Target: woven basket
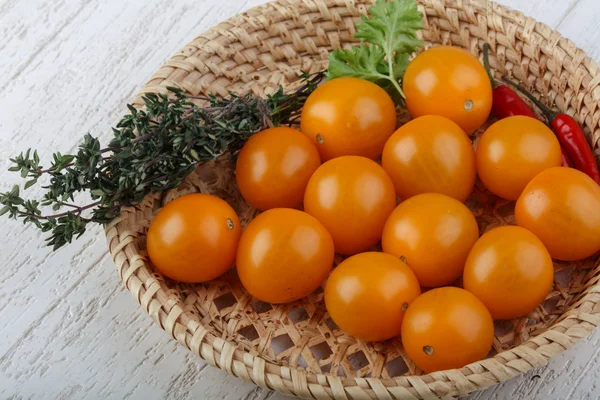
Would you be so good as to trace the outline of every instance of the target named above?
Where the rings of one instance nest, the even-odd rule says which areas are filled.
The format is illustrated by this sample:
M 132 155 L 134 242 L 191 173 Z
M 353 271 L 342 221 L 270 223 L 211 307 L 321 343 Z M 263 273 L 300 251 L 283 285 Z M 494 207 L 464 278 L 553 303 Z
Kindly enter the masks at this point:
M 499 383 L 544 363 L 590 333 L 600 322 L 599 258 L 595 257 L 578 263 L 557 263 L 554 289 L 544 304 L 523 319 L 497 322 L 493 351 L 488 358 L 459 369 L 423 375 L 406 355 L 399 339 L 369 344 L 348 336 L 338 329 L 326 313 L 321 289 L 299 302 L 283 305 L 272 305 L 256 301 L 243 290 L 233 270 L 211 283 L 198 285 L 180 284 L 161 277 L 146 258 L 145 235 L 153 217 L 162 205 L 177 196 L 191 192 L 210 192 L 230 201 L 245 225 L 256 213 L 241 198 L 235 186 L 232 159 L 224 157 L 197 169 L 177 191 L 147 197 L 138 207 L 124 209 L 118 218 L 106 226 L 109 248 L 121 278 L 134 297 L 159 326 L 208 363 L 254 384 L 286 394 L 319 399 L 418 399 L 463 395 Z M 171 58 L 157 71 L 133 102 L 141 107 L 140 94 L 165 91 L 165 86 L 177 86 L 192 94 L 211 93 L 219 94 L 253 92 L 260 95 L 274 91 L 280 85 L 293 90 L 300 70 L 314 72 L 327 68 L 326 56 L 333 49 L 353 44 L 354 24 L 368 10 L 369 0 L 279 0 L 236 16 L 201 35 Z M 484 42 L 489 42 L 494 55 L 491 60 L 497 76 L 512 75 L 543 96 L 543 101 L 571 114 L 583 125 L 597 156 L 600 136 L 599 120 L 600 78 L 597 65 L 572 43 L 548 27 L 519 13 L 485 0 L 419 0 L 425 26 L 423 37 L 427 47 L 437 43 L 463 47 L 479 57 Z M 479 183 L 467 204 L 477 217 L 482 232 L 499 225 L 514 223 L 513 204 L 493 197 Z

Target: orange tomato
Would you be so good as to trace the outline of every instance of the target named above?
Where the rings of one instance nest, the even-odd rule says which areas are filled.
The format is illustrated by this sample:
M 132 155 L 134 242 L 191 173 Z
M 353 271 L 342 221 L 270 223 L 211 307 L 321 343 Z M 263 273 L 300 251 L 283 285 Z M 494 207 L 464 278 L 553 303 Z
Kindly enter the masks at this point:
M 523 316 L 530 312 L 542 303 L 552 288 L 554 272 L 552 260 L 543 244 L 534 234 L 523 228 L 515 226 L 504 226 L 493 229 L 485 234 L 476 242 L 467 259 L 463 276 L 463 285 L 465 289 L 472 293 L 484 303 L 494 319 L 510 319 Z
M 382 166 L 393 180 L 398 196 L 405 199 L 418 194 L 433 192 L 445 194 L 461 201 L 465 201 L 472 192 L 476 177 L 475 154 L 472 143 L 462 129 L 449 119 L 439 116 L 429 115 L 414 119 L 401 127 L 393 134 L 385 145 L 382 157 Z
M 490 81 L 485 70 L 477 58 L 461 48 L 446 46 L 441 46 L 429 49 L 420 54 L 409 64 L 403 79 L 403 87 L 406 97 L 406 105 L 413 118 L 428 115 L 438 115 L 446 117 L 458 124 L 465 132 L 469 134 L 479 128 L 488 118 L 492 105 L 492 89 Z
M 319 154 L 316 148 L 307 137 L 297 130 L 287 127 L 278 127 L 265 130 L 251 137 L 240 151 L 236 167 L 236 178 L 241 194 L 248 203 L 259 210 L 265 210 L 273 208 L 295 208 L 301 206 L 308 181 L 320 164 Z
M 306 190 L 304 202 L 305 211 L 319 220 L 331 234 L 335 245 L 336 252 L 346 255 L 350 255 L 366 251 L 380 240 L 385 221 L 396 205 L 396 198 L 392 181 L 380 165 L 367 158 L 355 156 L 344 156 L 329 161 L 320 166 L 311 178 Z
M 421 285 L 427 287 L 436 287 L 450 284 L 461 275 L 468 255 L 479 234 L 477 222 L 468 208 L 456 199 L 441 194 L 430 193 L 414 196 L 400 204 L 393 212 L 388 219 L 383 230 L 382 245 L 383 251 L 398 257 L 403 257 L 409 266 L 415 273 Z
M 425 292 L 411 303 L 404 317 L 401 333 L 403 346 L 406 352 L 419 368 L 428 373 L 443 370 L 460 368 L 468 364 L 484 359 L 490 351 L 494 336 L 494 327 L 492 318 L 485 305 L 472 294 L 466 290 L 454 287 L 444 287 Z
M 593 181 L 589 176 L 575 169 L 560 167 L 545 170 L 532 179 L 519 198 L 515 207 L 515 215 L 517 224 L 533 232 L 544 244 L 553 258 L 566 261 L 573 261 L 583 259 L 591 256 L 600 250 L 600 186 Z
M 269 210 L 259 215 L 249 223 L 241 237 L 237 254 L 237 271 L 242 284 L 250 294 L 261 301 L 273 303 L 284 303 L 297 300 L 315 291 L 328 275 L 333 263 L 334 253 L 333 242 L 329 233 L 315 218 L 301 211 L 281 208 Z
M 331 80 L 324 83 L 307 98 L 301 114 L 301 131 L 316 145 L 323 161 L 346 155 L 358 155 L 374 159 L 381 155 L 385 143 L 396 127 L 396 113 L 394 103 L 388 94 L 381 88 L 375 84 L 365 80 L 347 77 Z
M 388 339 L 400 334 L 404 312 L 412 301 L 420 294 L 419 284 L 414 274 L 406 264 L 397 258 L 388 254 L 373 252 L 356 254 L 342 262 L 332 273 L 326 283 L 324 298 L 327 310 L 336 325 L 347 333 L 359 339 L 366 341 L 379 341 Z
M 514 116 L 500 120 L 489 127 L 481 137 L 476 150 L 477 171 L 482 182 L 490 191 L 500 197 L 510 200 L 516 200 L 532 178 L 545 169 L 561 165 L 561 151 L 559 142 L 551 130 L 542 122 L 533 118 L 524 116 Z
M 204 194 L 189 194 L 173 200 L 163 207 L 154 218 L 149 228 L 147 236 L 147 248 L 150 259 L 160 273 L 172 279 L 183 282 L 193 283 L 209 281 L 219 276 L 228 270 L 235 262 L 236 250 L 242 230 L 240 222 L 233 208 L 223 200 L 215 196 Z

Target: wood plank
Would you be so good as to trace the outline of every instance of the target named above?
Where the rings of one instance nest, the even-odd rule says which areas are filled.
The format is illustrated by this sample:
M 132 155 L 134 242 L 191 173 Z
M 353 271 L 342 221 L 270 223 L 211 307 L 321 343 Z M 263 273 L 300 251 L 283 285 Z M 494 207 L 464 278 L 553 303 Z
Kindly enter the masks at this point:
M 596 60 L 600 60 L 600 46 L 599 42 L 600 36 L 598 29 L 600 25 L 600 2 L 593 0 L 579 0 L 578 2 L 563 19 L 557 29 L 566 37 L 574 41 L 578 46 L 586 51 L 590 57 Z
M 0 270 L 0 314 L 3 342 L 0 346 L 0 399 L 14 395 L 38 398 L 118 398 L 128 396 L 132 398 L 204 397 L 205 392 L 215 396 L 226 388 L 230 400 L 252 395 L 258 400 L 268 394 L 213 368 L 204 371 L 204 364 L 164 334 L 137 305 L 122 285 L 106 252 L 106 243 L 101 229 L 96 227 L 77 243 L 56 253 L 42 246 L 38 232 L 17 222 L 1 219 L 0 230 L 8 236 L 0 251 L 9 266 Z M 224 6 L 216 1 L 203 2 L 200 10 L 196 1 L 182 0 L 175 3 L 158 1 L 138 2 L 97 1 L 84 3 L 76 1 L 57 2 L 37 0 L 29 2 L 3 2 L 0 6 L 0 27 L 10 40 L 4 43 L 0 77 L 18 76 L 4 83 L 0 96 L 0 190 L 7 190 L 19 178 L 6 172 L 9 156 L 29 146 L 45 149 L 73 150 L 75 141 L 87 131 L 106 140 L 110 134 L 110 128 L 122 114 L 126 103 L 166 58 L 202 31 L 239 11 L 246 1 L 231 2 Z M 30 9 L 39 10 L 39 14 L 26 18 Z M 38 46 L 41 37 L 49 37 L 45 46 Z M 70 21 L 61 25 L 58 16 Z M 45 25 L 44 16 L 53 20 Z M 17 35 L 26 30 L 30 35 Z M 30 195 L 40 194 L 32 189 Z M 81 356 L 92 352 L 89 358 Z
M 0 334 L 4 340 L 0 344 L 0 398 L 130 398 L 134 399 L 187 398 L 264 400 L 285 398 L 247 384 L 203 363 L 172 340 L 141 310 L 121 283 L 106 252 L 106 245 L 101 229 L 96 227 L 77 243 L 54 254 L 42 246 L 38 232 L 17 222 L 0 219 L 0 230 L 6 237 L 0 252 L 0 259 L 9 261 L 0 270 Z M 260 0 L 180 0 L 173 2 L 154 0 L 119 2 L 108 0 L 60 0 L 0 0 L 0 88 L 0 190 L 6 190 L 20 179 L 6 171 L 8 157 L 29 146 L 45 149 L 73 150 L 75 141 L 88 131 L 106 141 L 110 134 L 110 128 L 122 114 L 126 103 L 166 58 L 198 34 L 239 11 L 264 2 Z M 473 399 L 529 399 L 598 397 L 599 362 L 600 335 L 597 330 L 594 335 L 554 360 L 547 366 L 477 395 Z M 599 49 L 596 36 L 590 28 L 596 26 L 600 11 L 596 0 L 503 0 L 499 1 L 558 28 L 597 57 Z M 32 189 L 28 196 L 41 193 Z

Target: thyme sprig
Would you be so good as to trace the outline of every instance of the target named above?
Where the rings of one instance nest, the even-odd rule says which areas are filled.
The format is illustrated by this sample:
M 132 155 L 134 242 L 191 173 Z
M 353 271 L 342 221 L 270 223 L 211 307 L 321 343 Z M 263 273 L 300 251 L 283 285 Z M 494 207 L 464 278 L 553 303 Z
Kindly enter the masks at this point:
M 113 139 L 103 149 L 98 139 L 88 134 L 84 136 L 76 154 L 54 153 L 50 167 L 41 166 L 39 153 L 30 149 L 11 159 L 10 171 L 19 172 L 26 181 L 24 190 L 36 185 L 41 177 L 49 175 L 49 183 L 43 187 L 46 191 L 42 198 L 37 200 L 23 199 L 18 185 L 8 192 L 0 193 L 0 213 L 36 226 L 43 232 L 50 232 L 47 241 L 55 250 L 81 236 L 89 223 L 107 223 L 119 214 L 121 207 L 135 205 L 151 192 L 161 192 L 177 187 L 196 165 L 216 158 L 228 152 L 235 152 L 255 133 L 267 127 L 293 123 L 298 120 L 300 111 L 306 99 L 323 77 L 323 72 L 312 75 L 303 73 L 301 77 L 305 84 L 294 93 L 286 94 L 281 86 L 277 92 L 264 98 L 249 94 L 242 96 L 230 95 L 225 98 L 192 96 L 177 88 L 168 88 L 172 96 L 161 94 L 147 94 L 143 97 L 144 109 L 139 110 L 128 104 L 129 111 L 113 129 Z M 74 204 L 74 196 L 81 192 L 88 192 L 93 202 L 83 205 Z M 43 214 L 40 207 L 50 207 L 54 214 Z M 192 100 L 204 100 L 208 105 L 201 107 L 195 104 Z

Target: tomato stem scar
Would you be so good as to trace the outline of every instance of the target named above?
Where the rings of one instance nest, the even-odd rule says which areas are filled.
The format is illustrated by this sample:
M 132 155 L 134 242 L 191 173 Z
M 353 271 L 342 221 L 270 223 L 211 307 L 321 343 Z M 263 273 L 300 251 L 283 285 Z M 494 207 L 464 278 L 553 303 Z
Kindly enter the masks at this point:
M 227 226 L 229 230 L 233 230 L 235 225 L 234 224 L 233 220 L 229 218 L 228 217 L 226 221 L 227 225 Z
M 427 345 L 423 347 L 423 351 L 426 355 L 431 356 L 433 355 L 434 351 L 433 347 Z

